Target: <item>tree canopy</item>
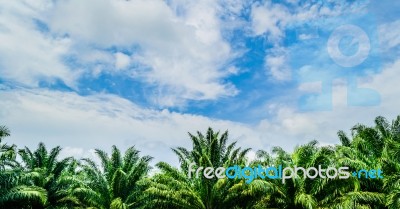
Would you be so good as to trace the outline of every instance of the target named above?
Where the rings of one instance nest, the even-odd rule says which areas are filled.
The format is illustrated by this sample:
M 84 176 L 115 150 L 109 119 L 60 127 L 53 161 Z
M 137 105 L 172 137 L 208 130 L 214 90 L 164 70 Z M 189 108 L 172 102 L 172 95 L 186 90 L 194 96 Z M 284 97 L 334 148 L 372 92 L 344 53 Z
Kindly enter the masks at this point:
M 15 145 L 4 143 L 11 131 L 5 126 L 0 126 L 0 208 L 23 209 L 89 208 L 94 209 L 121 209 L 146 208 L 207 209 L 241 208 L 246 209 L 277 208 L 292 209 L 363 208 L 378 209 L 382 208 L 395 209 L 400 208 L 400 116 L 389 122 L 385 117 L 376 117 L 373 126 L 357 124 L 350 129 L 350 134 L 338 130 L 338 144 L 322 146 L 315 140 L 296 146 L 291 153 L 280 147 L 273 147 L 271 151 L 257 150 L 255 159 L 249 159 L 248 155 L 250 148 L 239 147 L 236 141 L 230 141 L 228 131 L 220 132 L 209 128 L 204 132 L 189 133 L 191 148 L 177 147 L 170 149 L 179 159 L 179 166 L 175 167 L 165 162 L 159 162 L 155 164 L 158 171 L 150 176 L 152 156 L 141 156 L 139 150 L 132 146 L 123 151 L 112 145 L 110 154 L 100 149 L 95 149 L 96 159 L 77 159 L 73 157 L 60 158 L 61 147 L 48 148 L 41 142 L 34 151 L 27 147 L 19 148 Z M 292 177 L 284 180 L 268 178 L 254 178 L 250 183 L 243 178 L 207 178 L 203 175 L 189 177 L 191 171 L 208 167 L 216 168 L 220 167 L 227 168 L 234 165 L 254 168 L 258 166 L 267 167 L 279 165 L 283 167 L 297 168 L 324 167 L 346 167 L 350 171 L 359 171 L 365 169 L 381 169 L 384 178 L 368 178 L 367 174 L 361 177 L 351 174 L 346 178 L 310 178 Z M 243 175 L 250 175 L 247 171 Z

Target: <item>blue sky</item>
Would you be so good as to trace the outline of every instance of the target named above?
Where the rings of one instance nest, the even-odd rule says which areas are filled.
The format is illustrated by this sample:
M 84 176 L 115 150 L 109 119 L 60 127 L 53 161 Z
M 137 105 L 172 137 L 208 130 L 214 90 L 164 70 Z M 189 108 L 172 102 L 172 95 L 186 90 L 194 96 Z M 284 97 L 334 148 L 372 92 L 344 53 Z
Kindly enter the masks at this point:
M 171 162 L 173 158 L 167 147 L 189 145 L 186 135 L 187 131 L 204 130 L 209 126 L 231 131 L 233 140 L 239 140 L 239 145 L 267 149 L 278 145 L 290 150 L 297 144 L 318 138 L 323 145 L 336 143 L 336 131 L 340 129 L 348 130 L 357 123 L 371 123 L 376 116 L 383 115 L 391 119 L 399 114 L 396 108 L 400 102 L 396 97 L 399 92 L 395 87 L 399 65 L 400 26 L 399 13 L 400 3 L 388 1 L 304 1 L 296 0 L 274 1 L 204 0 L 197 1 L 175 0 L 163 1 L 79 0 L 26 0 L 2 3 L 0 7 L 0 114 L 1 122 L 10 127 L 13 134 L 10 138 L 20 145 L 34 146 L 40 141 L 66 147 L 65 155 L 87 156 L 96 145 L 107 150 L 113 144 L 124 146 L 136 145 L 146 153 Z

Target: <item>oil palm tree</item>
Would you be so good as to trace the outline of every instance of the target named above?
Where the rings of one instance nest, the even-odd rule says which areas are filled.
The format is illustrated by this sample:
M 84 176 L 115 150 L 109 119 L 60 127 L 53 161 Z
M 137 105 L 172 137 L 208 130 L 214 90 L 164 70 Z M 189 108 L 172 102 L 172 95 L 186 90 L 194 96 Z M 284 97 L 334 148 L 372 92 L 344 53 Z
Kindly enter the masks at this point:
M 0 126 L 0 143 L 3 137 L 5 137 L 10 136 L 10 132 L 8 128 L 5 126 Z
M 386 194 L 386 206 L 391 209 L 400 208 L 400 148 L 400 116 L 398 116 L 392 121 L 391 125 L 384 117 L 377 117 L 375 120 L 375 128 L 378 132 L 379 137 L 385 142 L 381 150 L 380 163 L 384 172 L 383 189 Z
M 4 137 L 10 136 L 10 130 L 4 126 L 0 126 L 0 208 L 6 208 L 13 209 L 30 208 L 38 203 L 40 204 L 46 202 L 46 195 L 44 191 L 40 188 L 30 185 L 30 175 L 25 173 L 21 168 L 17 169 L 17 163 L 15 159 L 16 155 L 16 146 L 14 145 L 10 146 L 6 144 L 1 143 Z
M 396 201 L 387 200 L 387 195 L 384 188 L 392 187 L 385 183 L 388 179 L 395 180 L 391 177 L 399 172 L 398 163 L 393 161 L 395 156 L 389 156 L 388 153 L 399 152 L 400 149 L 393 149 L 396 145 L 396 141 L 399 137 L 397 128 L 391 129 L 385 118 L 378 116 L 375 120 L 375 127 L 370 127 L 360 124 L 355 125 L 352 129 L 351 140 L 342 130 L 338 133 L 341 144 L 337 146 L 335 158 L 338 166 L 348 166 L 350 171 L 357 171 L 363 169 L 375 169 L 379 168 L 385 171 L 385 179 L 374 178 L 376 179 L 361 177 L 363 178 L 352 177 L 343 182 L 351 180 L 352 189 L 348 189 L 347 192 L 342 192 L 340 199 L 334 204 L 338 207 L 357 208 L 361 207 L 378 208 L 385 208 L 385 205 L 396 204 Z M 393 125 L 397 124 L 394 121 Z
M 208 209 L 241 208 L 249 208 L 259 200 L 270 188 L 269 182 L 257 179 L 248 184 L 242 179 L 229 179 L 225 178 L 221 179 L 213 178 L 209 179 L 202 176 L 188 178 L 189 166 L 194 163 L 194 169 L 201 167 L 210 167 L 214 168 L 223 167 L 228 167 L 234 165 L 244 166 L 246 162 L 246 155 L 250 149 L 235 148 L 236 141 L 228 145 L 228 131 L 224 132 L 221 136 L 219 132 L 215 132 L 210 127 L 204 136 L 200 131 L 195 135 L 189 133 L 193 146 L 192 151 L 182 147 L 172 149 L 174 153 L 178 156 L 180 163 L 180 168 L 175 168 L 163 162 L 156 164 L 162 172 L 155 175 L 150 183 L 151 185 L 146 191 L 147 197 L 149 201 L 148 208 L 175 208 Z
M 324 201 L 322 201 L 325 193 L 322 189 L 328 189 L 328 181 L 325 179 L 307 179 L 302 176 L 304 173 L 300 171 L 297 178 L 293 177 L 282 182 L 282 179 L 266 179 L 273 184 L 273 192 L 266 194 L 262 201 L 257 204 L 257 208 L 305 208 L 309 209 L 314 208 L 324 208 Z M 317 141 L 314 140 L 304 145 L 297 146 L 292 154 L 288 153 L 280 147 L 273 147 L 271 156 L 268 152 L 261 150 L 257 151 L 257 158 L 254 163 L 260 164 L 266 167 L 272 166 L 277 167 L 281 166 L 282 168 L 289 167 L 300 167 L 305 168 L 314 167 L 318 168 L 318 164 L 322 167 L 327 167 L 332 165 L 333 161 L 331 160 L 334 152 L 333 147 L 317 147 Z
M 58 159 L 61 148 L 58 146 L 48 151 L 43 143 L 39 143 L 38 148 L 33 152 L 27 147 L 19 150 L 19 155 L 21 159 L 22 163 L 16 168 L 13 171 L 18 174 L 16 178 L 17 184 L 16 190 L 16 194 L 11 197 L 16 197 L 20 194 L 22 199 L 25 196 L 33 201 L 26 202 L 28 205 L 23 207 L 21 206 L 18 208 L 45 208 L 47 209 L 69 207 L 70 208 L 79 205 L 77 199 L 70 195 L 71 189 L 78 185 L 77 179 L 74 176 L 73 158 Z
M 95 152 L 101 162 L 100 168 L 92 159 L 83 159 L 83 162 L 81 166 L 82 169 L 79 174 L 83 181 L 82 186 L 75 189 L 73 192 L 84 205 L 82 206 L 100 209 L 129 209 L 138 207 L 144 204 L 141 198 L 141 193 L 143 192 L 143 188 L 140 182 L 148 173 L 150 169 L 149 163 L 153 157 L 147 156 L 139 157 L 139 151 L 132 147 L 128 148 L 123 156 L 120 151 L 116 146 L 112 146 L 111 157 L 103 150 L 96 149 Z
M 2 143 L 2 139 L 6 137 L 10 136 L 10 132 L 8 128 L 4 126 L 0 126 L 0 171 L 5 169 L 8 167 L 12 167 L 16 166 L 16 160 L 15 162 L 16 156 L 16 145 L 9 145 L 5 143 Z

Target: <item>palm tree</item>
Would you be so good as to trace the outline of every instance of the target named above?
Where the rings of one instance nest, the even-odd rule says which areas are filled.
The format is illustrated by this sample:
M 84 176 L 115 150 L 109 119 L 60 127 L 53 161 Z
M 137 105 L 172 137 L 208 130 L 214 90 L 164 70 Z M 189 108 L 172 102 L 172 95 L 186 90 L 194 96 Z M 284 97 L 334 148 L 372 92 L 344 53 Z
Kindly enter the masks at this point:
M 46 208 L 46 209 L 77 206 L 79 203 L 76 198 L 70 195 L 71 189 L 78 185 L 77 180 L 73 174 L 74 166 L 72 157 L 59 160 L 58 159 L 61 148 L 58 146 L 48 151 L 43 143 L 39 143 L 38 149 L 33 152 L 27 147 L 19 150 L 19 156 L 21 157 L 22 163 L 11 172 L 15 177 L 15 187 L 7 195 L 11 197 L 8 201 L 15 205 L 18 208 Z M 24 200 L 26 202 L 18 201 L 20 200 Z
M 246 162 L 246 155 L 250 149 L 235 148 L 236 142 L 227 145 L 228 135 L 227 131 L 221 135 L 209 128 L 205 136 L 198 131 L 196 136 L 189 133 L 189 135 L 194 147 L 190 151 L 182 147 L 172 149 L 178 157 L 181 165 L 179 170 L 163 162 L 158 163 L 157 167 L 162 171 L 154 176 L 146 193 L 149 200 L 148 208 L 175 208 L 208 209 L 241 208 L 249 208 L 267 192 L 270 188 L 268 182 L 257 179 L 248 184 L 242 179 L 219 179 L 215 178 L 209 179 L 202 176 L 189 178 L 188 174 L 190 164 L 195 163 L 194 169 L 201 167 L 210 167 L 214 168 L 223 167 L 228 167 L 234 165 L 244 166 Z
M 297 178 L 286 179 L 284 184 L 281 179 L 268 179 L 274 186 L 273 192 L 266 194 L 262 201 L 258 203 L 258 208 L 305 208 L 309 209 L 316 208 L 323 208 L 324 202 L 323 200 L 325 192 L 328 188 L 328 184 L 329 180 L 325 179 L 309 179 L 302 176 L 304 173 L 300 171 Z M 325 167 L 331 166 L 333 162 L 332 158 L 334 151 L 333 147 L 328 146 L 324 147 L 317 147 L 318 142 L 314 140 L 304 145 L 297 146 L 293 154 L 289 154 L 280 147 L 273 147 L 272 154 L 276 157 L 272 157 L 266 151 L 260 150 L 257 153 L 257 158 L 255 162 L 266 167 L 272 166 L 277 167 L 282 166 L 282 168 L 289 167 L 300 167 L 305 168 L 314 167 L 318 168 L 318 166 Z
M 139 151 L 132 147 L 128 148 L 123 157 L 120 151 L 116 146 L 112 146 L 112 151 L 111 156 L 108 156 L 106 152 L 98 149 L 94 151 L 101 161 L 101 169 L 92 159 L 83 159 L 82 169 L 79 175 L 83 178 L 83 183 L 82 187 L 76 188 L 73 192 L 79 199 L 85 207 L 91 207 L 99 209 L 127 209 L 139 207 L 144 204 L 141 199 L 141 193 L 143 192 L 143 188 L 140 182 L 148 173 L 150 169 L 149 163 L 153 157 L 148 156 L 140 157 L 139 155 Z
M 347 137 L 343 131 L 339 131 L 338 135 L 341 143 L 336 149 L 336 158 L 338 166 L 348 166 L 353 171 L 357 171 L 361 169 L 374 169 L 379 168 L 384 171 L 384 179 L 374 178 L 376 179 L 366 178 L 349 178 L 353 180 L 352 188 L 342 193 L 340 199 L 336 203 L 336 207 L 341 207 L 356 208 L 360 207 L 379 208 L 385 208 L 385 205 L 391 208 L 400 208 L 400 200 L 396 193 L 396 188 L 399 189 L 399 184 L 393 184 L 396 180 L 400 183 L 400 179 L 398 174 L 400 170 L 399 164 L 400 156 L 400 143 L 399 126 L 400 118 L 398 117 L 390 126 L 386 119 L 380 116 L 375 119 L 375 127 L 369 127 L 359 124 L 352 128 L 352 138 Z M 387 191 L 390 194 L 387 196 Z
M 8 136 L 10 136 L 10 132 L 8 128 L 4 126 L 0 126 L 0 143 L 2 139 L 2 138 Z
M 4 126 L 0 126 L 0 171 L 6 169 L 6 167 L 12 167 L 16 165 L 16 160 L 15 162 L 16 156 L 16 145 L 11 145 L 11 146 L 4 143 L 3 145 L 2 140 L 5 137 L 10 136 L 10 132 L 8 128 Z
M 269 182 L 272 189 L 268 192 L 263 195 L 262 199 L 255 204 L 254 208 L 260 209 L 277 208 L 295 208 L 293 200 L 294 188 L 293 181 L 290 180 L 283 184 L 281 179 L 265 179 Z M 273 166 L 274 167 L 279 167 L 280 164 L 283 167 L 288 167 L 293 165 L 292 159 L 290 154 L 280 147 L 273 147 L 271 154 L 264 150 L 258 150 L 256 153 L 256 159 L 249 164 L 252 166 L 256 166 L 260 165 L 265 168 Z
M 30 208 L 37 203 L 44 203 L 46 198 L 44 191 L 37 187 L 33 186 L 26 186 L 30 184 L 30 175 L 23 172 L 22 169 L 16 169 L 17 163 L 15 159 L 16 155 L 16 146 L 14 145 L 10 146 L 6 144 L 0 144 L 0 204 L 0 208 L 18 209 L 25 208 Z M 4 126 L 0 126 L 0 143 L 4 137 L 10 136 L 10 130 Z
M 390 124 L 385 118 L 381 117 L 377 117 L 375 120 L 375 129 L 378 130 L 378 135 L 384 142 L 383 149 L 382 147 L 381 152 L 380 163 L 384 172 L 383 187 L 386 194 L 386 206 L 391 209 L 400 208 L 400 148 L 400 116 L 396 116 L 398 117 Z
M 47 194 L 42 188 L 31 185 L 30 180 L 33 176 L 29 174 L 25 174 L 22 170 L 6 170 L 1 172 L 0 173 L 0 208 L 17 209 L 21 209 L 40 208 L 46 204 Z

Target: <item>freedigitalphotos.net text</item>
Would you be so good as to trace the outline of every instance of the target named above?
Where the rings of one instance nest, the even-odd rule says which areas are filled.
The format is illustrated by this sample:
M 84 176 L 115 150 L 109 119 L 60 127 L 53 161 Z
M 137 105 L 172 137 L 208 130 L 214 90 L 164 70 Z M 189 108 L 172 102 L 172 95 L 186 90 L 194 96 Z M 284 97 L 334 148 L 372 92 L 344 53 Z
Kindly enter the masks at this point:
M 285 180 L 293 178 L 300 178 L 298 177 L 313 179 L 318 178 L 327 178 L 332 179 L 337 178 L 342 179 L 346 179 L 351 176 L 359 178 L 369 178 L 373 179 L 378 178 L 383 178 L 383 171 L 380 169 L 361 169 L 357 171 L 350 172 L 348 167 L 341 167 L 337 168 L 333 167 L 322 168 L 322 166 L 305 168 L 301 167 L 283 167 L 283 165 L 267 167 L 266 168 L 259 165 L 256 167 L 243 167 L 236 165 L 227 168 L 223 167 L 214 168 L 212 167 L 196 167 L 196 163 L 192 163 L 189 165 L 188 176 L 190 179 L 194 175 L 197 179 L 201 175 L 208 179 L 216 178 L 220 179 L 225 178 L 233 179 L 236 178 L 240 179 L 244 178 L 247 183 L 251 183 L 255 179 L 259 178 L 264 179 L 268 178 L 271 179 L 281 179 L 284 185 Z

